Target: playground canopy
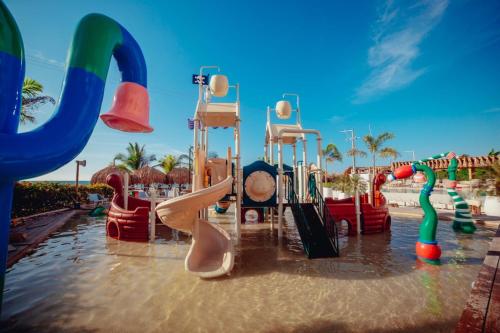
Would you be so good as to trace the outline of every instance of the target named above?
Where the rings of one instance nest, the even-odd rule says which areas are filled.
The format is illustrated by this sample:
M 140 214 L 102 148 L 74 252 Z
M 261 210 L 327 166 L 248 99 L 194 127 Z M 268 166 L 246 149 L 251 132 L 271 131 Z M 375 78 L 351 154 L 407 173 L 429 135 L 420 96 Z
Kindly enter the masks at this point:
M 116 173 L 120 175 L 123 181 L 123 176 L 125 172 L 123 169 L 121 169 L 114 165 L 110 165 L 93 174 L 91 178 L 91 184 L 95 184 L 99 183 L 106 184 L 106 179 L 109 174 Z
M 162 184 L 166 183 L 166 174 L 161 171 L 149 166 L 146 166 L 134 171 L 130 180 L 130 184 L 142 184 L 148 186 L 152 184 Z
M 190 182 L 190 172 L 188 168 L 180 167 L 182 168 L 175 168 L 166 175 L 166 183 L 169 184 L 186 184 Z

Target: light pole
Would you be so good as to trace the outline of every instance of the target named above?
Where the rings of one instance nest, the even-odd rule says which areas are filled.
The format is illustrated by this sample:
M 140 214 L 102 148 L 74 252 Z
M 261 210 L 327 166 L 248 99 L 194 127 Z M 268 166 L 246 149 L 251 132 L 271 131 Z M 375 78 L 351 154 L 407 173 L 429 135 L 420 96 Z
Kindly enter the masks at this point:
M 188 152 L 188 164 L 189 174 L 189 178 L 188 182 L 189 182 L 191 189 L 192 187 L 191 180 L 192 166 L 192 162 L 193 146 L 190 146 Z
M 75 205 L 77 209 L 78 208 L 80 207 L 79 196 L 78 188 L 79 186 L 79 170 L 80 166 L 85 167 L 86 165 L 86 160 L 82 160 L 80 161 L 76 160 L 76 181 L 75 185 L 76 197 L 76 201 Z
M 404 152 L 408 153 L 412 153 L 412 162 L 416 161 L 415 155 L 415 151 L 413 150 L 405 150 Z
M 344 130 L 340 132 L 345 133 L 351 132 L 351 138 L 346 139 L 351 141 L 352 153 L 352 160 L 353 166 L 351 171 L 351 175 L 354 175 L 356 172 L 356 147 L 355 143 L 356 139 L 359 139 L 355 135 L 354 129 L 350 129 L 348 130 Z M 356 185 L 355 192 L 355 209 L 357 224 L 357 231 L 359 235 L 361 232 L 361 214 L 360 203 L 359 192 L 357 187 Z

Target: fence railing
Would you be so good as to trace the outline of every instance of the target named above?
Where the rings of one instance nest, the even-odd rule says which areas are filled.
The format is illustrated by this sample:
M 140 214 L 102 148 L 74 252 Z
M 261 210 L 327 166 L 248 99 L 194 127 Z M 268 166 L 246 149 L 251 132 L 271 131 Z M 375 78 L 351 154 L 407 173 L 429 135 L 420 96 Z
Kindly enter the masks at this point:
M 314 186 L 314 194 L 311 193 L 312 202 L 316 209 L 321 220 L 326 233 L 337 255 L 339 255 L 339 246 L 338 229 L 335 221 L 331 215 L 329 210 L 326 206 L 325 202 L 318 188 Z
M 285 184 L 286 188 L 285 192 L 286 198 L 294 216 L 294 219 L 303 244 L 304 250 L 309 258 L 311 254 L 312 232 L 309 225 L 303 209 L 301 205 L 298 197 L 294 190 L 293 181 L 293 177 L 285 177 L 289 180 Z

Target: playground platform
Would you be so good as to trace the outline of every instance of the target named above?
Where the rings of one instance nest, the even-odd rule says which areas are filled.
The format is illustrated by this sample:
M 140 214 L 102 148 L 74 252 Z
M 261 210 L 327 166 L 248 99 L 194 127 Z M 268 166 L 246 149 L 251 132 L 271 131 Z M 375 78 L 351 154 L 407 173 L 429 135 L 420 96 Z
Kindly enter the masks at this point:
M 500 332 L 500 275 L 499 271 L 500 261 L 500 227 L 499 227 L 492 241 L 477 278 L 473 285 L 469 298 L 456 329 L 456 333 L 475 333 L 484 332 L 493 333 Z

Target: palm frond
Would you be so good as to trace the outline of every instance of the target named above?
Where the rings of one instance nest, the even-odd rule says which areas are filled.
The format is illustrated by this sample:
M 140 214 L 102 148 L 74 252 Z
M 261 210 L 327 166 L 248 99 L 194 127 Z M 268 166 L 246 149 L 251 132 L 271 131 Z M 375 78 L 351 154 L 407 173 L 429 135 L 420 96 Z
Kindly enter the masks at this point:
M 23 98 L 30 97 L 34 97 L 43 92 L 43 85 L 39 82 L 29 77 L 27 77 L 24 79 L 22 91 L 23 97 Z
M 348 156 L 365 157 L 367 156 L 367 153 L 361 150 L 357 149 L 350 149 L 347 153 Z
M 379 155 L 380 157 L 385 158 L 390 158 L 395 159 L 400 156 L 400 153 L 396 150 L 393 148 L 387 147 L 380 150 Z
M 389 140 L 394 138 L 396 136 L 392 133 L 388 132 L 381 133 L 383 134 L 378 135 L 375 141 L 376 145 L 379 147 L 384 143 Z
M 55 104 L 55 100 L 49 96 L 39 96 L 43 91 L 43 85 L 39 82 L 31 78 L 26 77 L 23 83 L 22 91 L 22 95 L 20 119 L 21 124 L 24 124 L 28 122 L 34 123 L 36 119 L 33 113 L 38 108 L 43 104 L 50 103 Z

